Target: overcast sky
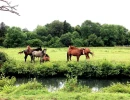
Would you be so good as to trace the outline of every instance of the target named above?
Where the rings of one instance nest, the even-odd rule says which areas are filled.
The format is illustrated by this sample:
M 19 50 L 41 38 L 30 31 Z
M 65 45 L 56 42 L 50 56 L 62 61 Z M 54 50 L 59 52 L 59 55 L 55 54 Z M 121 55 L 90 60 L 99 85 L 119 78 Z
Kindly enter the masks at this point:
M 20 16 L 7 12 L 0 11 L 0 22 L 4 22 L 6 25 L 11 26 L 17 26 L 22 28 L 26 28 L 31 31 L 37 27 L 37 25 L 45 25 L 48 23 L 50 23 L 55 20 L 63 21 L 65 20 L 73 26 L 80 25 L 86 20 L 90 20 L 93 22 L 97 22 L 101 24 L 114 24 L 121 25 L 125 27 L 130 30 L 130 0 L 6 0 L 12 2 L 11 5 L 19 4 L 18 5 L 17 10 L 20 14 Z M 1 6 L 1 1 L 0 4 Z

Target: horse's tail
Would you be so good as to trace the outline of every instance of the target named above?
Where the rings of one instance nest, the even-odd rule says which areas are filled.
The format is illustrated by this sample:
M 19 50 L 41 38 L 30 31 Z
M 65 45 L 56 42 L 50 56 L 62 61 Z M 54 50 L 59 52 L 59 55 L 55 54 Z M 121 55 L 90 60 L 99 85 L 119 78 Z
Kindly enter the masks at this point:
M 92 52 L 88 52 L 93 56 L 94 56 L 94 53 Z
M 25 50 L 18 52 L 18 54 L 22 54 L 24 51 Z

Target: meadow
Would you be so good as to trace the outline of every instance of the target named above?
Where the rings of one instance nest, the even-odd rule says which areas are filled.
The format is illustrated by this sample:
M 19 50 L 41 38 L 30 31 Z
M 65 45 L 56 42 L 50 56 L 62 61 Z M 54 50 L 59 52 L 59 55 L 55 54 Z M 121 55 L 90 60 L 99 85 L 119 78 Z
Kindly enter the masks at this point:
M 16 63 L 16 65 L 13 61 L 13 63 L 10 62 L 6 64 L 1 68 L 3 72 L 9 73 L 10 72 L 23 73 L 26 75 L 32 73 L 40 74 L 41 72 L 41 75 L 50 73 L 53 74 L 58 71 L 64 72 L 64 70 L 77 74 L 86 71 L 85 75 L 88 73 L 94 75 L 96 74 L 97 76 L 108 75 L 115 75 L 117 72 L 117 75 L 121 73 L 119 73 L 123 68 L 124 74 L 130 75 L 129 74 L 129 66 L 120 67 L 123 65 L 130 65 L 130 47 L 89 47 L 94 54 L 93 58 L 90 54 L 90 59 L 88 60 L 87 61 L 84 55 L 82 55 L 79 62 L 77 63 L 75 57 L 72 57 L 72 62 L 71 60 L 68 64 L 66 61 L 66 53 L 68 48 L 47 48 L 47 54 L 49 54 L 51 61 L 40 64 L 38 58 L 36 58 L 36 63 L 30 63 L 30 57 L 28 57 L 26 64 L 24 61 L 24 54 L 18 54 L 18 52 L 23 50 L 27 48 L 0 48 L 0 51 L 4 52 L 8 54 L 9 58 L 13 59 Z M 97 92 L 93 93 L 91 92 L 89 87 L 79 86 L 76 84 L 77 80 L 72 78 L 67 81 L 66 80 L 66 84 L 64 88 L 58 91 L 54 92 L 48 92 L 45 87 L 44 88 L 41 84 L 34 80 L 25 84 L 23 84 L 18 87 L 15 86 L 14 83 L 16 79 L 14 78 L 8 79 L 8 77 L 4 77 L 0 78 L 0 100 L 62 100 L 113 100 L 130 100 L 130 84 L 119 84 L 121 83 L 111 85 L 111 86 L 104 88 Z M 116 61 L 116 66 L 112 65 L 113 63 L 114 65 Z M 104 61 L 108 61 L 106 62 L 104 64 Z M 119 63 L 119 67 L 117 63 Z M 98 63 L 101 62 L 101 64 Z
M 96 61 L 100 61 L 105 60 L 119 62 L 126 63 L 130 63 L 130 47 L 89 47 L 90 49 L 94 54 L 93 58 L 90 54 L 90 60 L 86 60 L 85 56 L 83 54 L 80 58 L 80 61 L 78 62 L 94 61 L 94 62 Z M 50 57 L 50 61 L 53 62 L 57 61 L 66 62 L 67 60 L 66 53 L 68 49 L 69 48 L 47 48 L 47 55 L 48 53 Z M 19 62 L 24 62 L 24 54 L 18 54 L 18 52 L 27 49 L 25 48 L 0 48 L 0 51 L 7 53 L 9 57 L 10 57 Z M 72 62 L 76 62 L 76 57 L 72 56 Z M 27 63 L 30 62 L 30 57 L 28 57 L 27 62 Z M 36 62 L 40 62 L 37 60 L 36 58 Z

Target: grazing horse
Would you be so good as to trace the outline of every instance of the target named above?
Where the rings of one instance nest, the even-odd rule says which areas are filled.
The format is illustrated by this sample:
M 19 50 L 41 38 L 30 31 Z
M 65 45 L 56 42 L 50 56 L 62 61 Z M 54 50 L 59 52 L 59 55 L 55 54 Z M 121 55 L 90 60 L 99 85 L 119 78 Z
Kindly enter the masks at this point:
M 93 55 L 93 54 L 90 50 L 89 48 L 78 48 L 74 46 L 69 46 L 69 48 L 67 52 L 67 61 L 71 60 L 71 56 L 76 56 L 77 58 L 77 60 L 78 62 L 81 55 L 85 55 L 86 57 L 86 59 L 90 59 L 89 54 Z
M 94 55 L 93 52 L 91 52 L 89 48 L 85 48 L 84 53 L 84 54 L 86 57 L 86 59 L 90 59 L 89 54 L 91 54 L 93 56 Z
M 28 56 L 29 54 L 30 56 L 31 57 L 32 57 L 32 52 L 35 51 L 42 51 L 42 50 L 41 46 L 35 49 L 33 49 L 29 46 L 27 46 L 27 49 L 19 52 L 17 53 L 20 54 L 24 53 L 25 55 L 24 60 L 25 58 L 25 63 Z M 32 59 L 33 58 L 31 58 L 31 59 Z
M 76 56 L 77 57 L 77 61 L 79 61 L 80 56 L 84 54 L 84 48 L 78 48 L 74 46 L 69 46 L 69 48 L 67 52 L 67 61 L 71 60 L 71 56 Z
M 50 58 L 48 54 L 45 54 L 42 58 L 40 62 L 44 62 L 45 60 L 45 62 L 50 61 Z
M 46 56 L 46 49 L 45 49 L 41 51 L 33 51 L 32 53 L 31 62 L 34 61 L 35 63 L 35 57 L 40 57 L 40 62 L 41 60 L 44 56 L 45 54 Z

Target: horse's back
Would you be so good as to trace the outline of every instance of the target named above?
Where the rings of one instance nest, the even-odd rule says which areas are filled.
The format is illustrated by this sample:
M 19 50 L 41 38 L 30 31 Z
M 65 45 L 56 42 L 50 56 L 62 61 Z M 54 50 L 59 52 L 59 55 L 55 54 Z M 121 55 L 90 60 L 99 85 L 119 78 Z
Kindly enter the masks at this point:
M 32 55 L 37 57 L 42 56 L 42 51 L 34 51 L 33 50 Z
M 82 54 L 81 53 L 79 49 L 77 48 L 72 48 L 70 49 L 69 49 L 67 53 L 72 55 L 75 56 Z

